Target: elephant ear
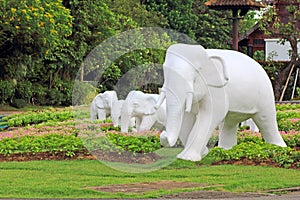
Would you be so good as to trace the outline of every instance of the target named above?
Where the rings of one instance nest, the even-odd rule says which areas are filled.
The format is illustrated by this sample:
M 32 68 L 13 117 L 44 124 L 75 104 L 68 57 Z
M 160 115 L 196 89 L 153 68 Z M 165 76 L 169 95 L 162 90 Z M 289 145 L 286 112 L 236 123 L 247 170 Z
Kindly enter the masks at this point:
M 96 104 L 96 107 L 102 109 L 104 108 L 103 100 L 104 96 L 103 94 L 98 94 L 95 99 L 97 100 L 95 100 Z
M 226 85 L 229 79 L 228 75 L 227 68 L 224 61 L 221 57 L 217 56 L 208 56 L 208 59 L 206 60 L 206 64 L 205 61 L 200 69 L 201 73 L 204 75 L 204 78 L 207 83 L 207 85 L 215 87 L 222 87 Z
M 156 99 L 155 98 L 150 96 L 151 97 L 147 97 L 145 104 L 145 108 L 144 113 L 146 115 L 150 115 L 155 113 L 156 111 L 155 107 L 156 103 Z

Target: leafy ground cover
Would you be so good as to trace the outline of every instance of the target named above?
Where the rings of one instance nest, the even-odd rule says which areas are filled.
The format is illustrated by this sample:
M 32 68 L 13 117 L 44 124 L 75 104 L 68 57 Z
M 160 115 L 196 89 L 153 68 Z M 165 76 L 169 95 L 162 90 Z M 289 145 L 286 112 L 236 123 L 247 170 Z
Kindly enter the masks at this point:
M 58 109 L 48 109 L 33 111 L 32 110 L 19 114 L 15 114 L 2 118 L 1 125 L 8 125 L 10 129 L 0 132 L 0 153 L 3 160 L 8 160 L 7 157 L 11 157 L 15 155 L 21 156 L 21 160 L 25 157 L 30 155 L 46 157 L 45 155 L 58 155 L 57 159 L 62 158 L 77 158 L 77 154 L 84 155 L 91 159 L 90 151 L 97 159 L 111 161 L 112 157 L 113 161 L 143 163 L 155 162 L 160 159 L 160 156 L 153 153 L 161 148 L 159 140 L 160 131 L 149 131 L 141 133 L 121 133 L 118 127 L 113 127 L 111 121 L 107 120 L 102 122 L 98 121 L 91 122 L 87 120 L 88 112 L 79 112 L 80 118 L 74 114 L 72 108 Z M 215 134 L 210 141 L 211 151 L 202 162 L 211 164 L 238 163 L 249 165 L 271 165 L 277 167 L 293 168 L 300 169 L 300 130 L 299 126 L 300 122 L 300 105 L 283 104 L 285 105 L 277 105 L 277 114 L 278 124 L 281 134 L 288 146 L 287 149 L 264 143 L 261 134 L 247 130 L 247 127 L 242 127 L 238 133 L 238 145 L 232 149 L 227 151 L 214 146 L 218 140 Z

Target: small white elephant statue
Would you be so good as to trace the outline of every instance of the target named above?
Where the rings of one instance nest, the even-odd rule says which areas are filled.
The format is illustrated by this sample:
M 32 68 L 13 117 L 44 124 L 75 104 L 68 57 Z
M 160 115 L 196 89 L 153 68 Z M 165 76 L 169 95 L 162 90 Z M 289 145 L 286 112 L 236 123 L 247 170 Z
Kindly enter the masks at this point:
M 119 101 L 114 101 L 112 105 L 111 114 L 111 116 L 114 127 L 117 127 L 121 125 L 121 112 L 123 105 L 125 101 L 126 100 L 117 100 Z M 135 118 L 131 118 L 130 125 L 131 127 L 135 126 Z
M 100 120 L 105 120 L 111 113 L 111 109 L 114 102 L 118 101 L 117 93 L 114 91 L 106 91 L 103 93 L 101 93 L 96 96 L 93 100 L 90 107 L 90 119 L 93 120 L 99 119 Z
M 123 105 L 121 112 L 121 132 L 128 132 L 129 125 L 130 123 L 130 119 L 134 117 L 136 125 L 136 131 L 141 131 L 150 130 L 152 127 L 163 128 L 165 124 L 166 120 L 166 115 L 165 102 L 156 110 L 155 106 L 159 96 L 158 94 L 150 94 L 144 93 L 140 91 L 131 91 L 127 96 Z
M 200 45 L 174 44 L 167 49 L 165 60 L 163 67 L 164 73 L 164 82 L 157 105 L 158 107 L 166 98 L 167 114 L 167 119 L 165 129 L 160 135 L 161 144 L 165 146 L 174 146 L 178 138 L 183 142 L 184 149 L 177 157 L 185 160 L 198 161 L 202 159 L 208 152 L 207 144 L 216 127 L 221 124 L 219 132 L 219 139 L 218 146 L 228 150 L 237 144 L 236 134 L 239 123 L 248 119 L 252 118 L 260 130 L 265 141 L 269 143 L 284 147 L 287 146 L 279 133 L 277 125 L 274 96 L 272 86 L 268 76 L 261 66 L 254 60 L 246 55 L 236 51 L 215 49 L 205 49 Z

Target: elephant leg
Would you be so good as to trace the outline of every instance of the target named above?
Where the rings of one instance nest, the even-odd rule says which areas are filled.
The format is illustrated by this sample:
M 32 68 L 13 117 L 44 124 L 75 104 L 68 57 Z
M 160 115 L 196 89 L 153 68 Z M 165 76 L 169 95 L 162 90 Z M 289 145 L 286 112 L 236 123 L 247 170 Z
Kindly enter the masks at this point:
M 235 118 L 226 117 L 222 125 L 220 126 L 219 135 L 218 147 L 220 147 L 224 149 L 229 149 L 236 145 L 237 145 L 237 138 L 236 134 L 237 134 L 238 127 L 240 120 L 234 119 Z
M 257 112 L 252 118 L 258 127 L 265 141 L 271 144 L 274 144 L 282 147 L 286 147 L 286 145 L 278 130 L 278 127 L 276 119 L 276 114 L 268 115 L 268 112 Z
M 135 117 L 135 121 L 136 131 L 138 132 L 139 131 L 142 120 L 138 117 Z
M 148 116 L 144 116 L 141 123 L 139 128 L 138 131 L 141 131 L 150 130 L 151 128 L 154 124 L 156 120 L 155 120 L 154 116 L 150 115 L 146 115 Z
M 210 117 L 206 117 L 210 115 L 208 114 L 204 113 L 198 114 L 193 127 L 187 139 L 187 141 L 184 150 L 176 157 L 185 160 L 198 161 L 202 159 L 208 152 L 207 144 L 213 132 L 219 123 L 220 122 L 216 119 L 211 119 Z
M 97 111 L 98 119 L 101 120 L 101 121 L 106 119 L 106 113 L 104 109 L 98 109 Z
M 246 114 L 229 112 L 226 116 L 224 120 L 224 121 L 220 127 L 219 136 L 218 147 L 220 147 L 224 149 L 229 149 L 236 145 L 237 145 L 237 133 L 240 122 L 242 122 L 250 118 L 251 117 L 250 113 L 249 115 Z
M 192 129 L 195 122 L 196 117 L 195 114 L 191 113 L 185 113 L 183 117 L 183 120 L 179 136 L 179 138 L 184 146 L 186 145 L 188 136 L 190 136 L 186 133 L 190 133 Z
M 95 109 L 90 109 L 90 120 L 92 121 L 97 119 L 97 113 Z

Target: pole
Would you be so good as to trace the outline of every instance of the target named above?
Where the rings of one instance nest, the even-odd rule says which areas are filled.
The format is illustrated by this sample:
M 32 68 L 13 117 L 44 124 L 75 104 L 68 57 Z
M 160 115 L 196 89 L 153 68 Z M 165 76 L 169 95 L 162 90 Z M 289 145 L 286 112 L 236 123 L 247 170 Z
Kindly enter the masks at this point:
M 299 68 L 297 68 L 295 78 L 293 89 L 291 99 L 295 98 L 294 97 L 295 90 L 296 88 L 297 80 L 299 72 Z M 298 95 L 300 95 L 299 93 Z
M 233 44 L 232 46 L 233 50 L 239 51 L 238 50 L 238 11 L 237 9 L 233 9 L 232 11 L 233 19 L 232 37 L 232 44 Z
M 292 73 L 295 65 L 293 64 L 290 71 L 286 82 L 282 93 L 280 98 L 279 101 L 282 101 L 286 90 L 290 79 Z

